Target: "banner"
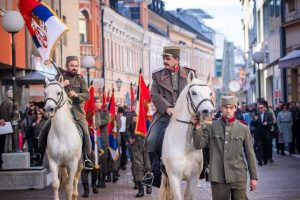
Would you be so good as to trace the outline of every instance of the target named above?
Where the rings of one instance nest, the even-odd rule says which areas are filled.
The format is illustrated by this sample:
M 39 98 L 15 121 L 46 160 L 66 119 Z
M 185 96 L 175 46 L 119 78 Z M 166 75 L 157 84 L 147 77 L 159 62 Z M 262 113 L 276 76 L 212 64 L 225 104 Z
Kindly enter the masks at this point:
M 19 9 L 22 16 L 31 35 L 35 45 L 37 48 L 44 62 L 50 60 L 54 49 L 59 39 L 63 36 L 65 32 L 69 30 L 68 28 L 58 17 L 45 3 L 34 0 L 19 0 Z

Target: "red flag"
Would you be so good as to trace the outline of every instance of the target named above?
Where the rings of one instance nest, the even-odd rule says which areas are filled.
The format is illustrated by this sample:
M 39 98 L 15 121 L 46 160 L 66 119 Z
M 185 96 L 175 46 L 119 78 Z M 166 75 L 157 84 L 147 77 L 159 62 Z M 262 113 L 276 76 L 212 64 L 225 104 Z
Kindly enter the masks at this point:
M 146 120 L 146 116 L 148 107 L 148 103 L 150 102 L 150 94 L 149 90 L 146 85 L 143 78 L 142 74 L 140 72 L 139 79 L 139 89 L 138 106 L 137 121 L 135 131 L 135 133 L 141 135 L 146 136 L 147 132 Z
M 94 101 L 94 88 L 92 84 L 91 85 L 89 89 L 90 96 L 88 100 L 85 102 L 84 109 L 86 113 L 86 119 L 88 123 L 89 127 L 92 126 L 93 122 L 93 118 L 95 114 L 96 110 L 96 107 Z
M 108 102 L 110 102 L 110 98 L 111 100 L 110 95 L 109 89 L 107 93 L 106 100 Z
M 135 100 L 134 95 L 134 91 L 133 86 L 131 81 L 130 88 L 130 107 L 131 105 L 130 109 L 131 111 L 135 111 L 133 109 L 133 105 Z
M 108 125 L 107 123 L 107 128 L 108 134 L 111 134 L 112 132 L 113 126 L 114 128 L 115 112 L 115 104 L 114 91 L 113 89 L 112 94 L 110 100 L 109 106 L 108 110 L 110 114 L 110 119 Z

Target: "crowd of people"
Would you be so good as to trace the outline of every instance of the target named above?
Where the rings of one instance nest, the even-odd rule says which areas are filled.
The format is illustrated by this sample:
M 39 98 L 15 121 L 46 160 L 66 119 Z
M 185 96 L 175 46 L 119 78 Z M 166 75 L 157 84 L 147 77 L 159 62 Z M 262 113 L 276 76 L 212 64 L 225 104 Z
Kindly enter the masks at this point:
M 274 162 L 272 154 L 274 146 L 278 154 L 286 155 L 286 150 L 289 155 L 297 153 L 300 154 L 300 135 L 297 130 L 299 130 L 300 126 L 300 104 L 295 102 L 286 103 L 280 102 L 275 109 L 271 108 L 273 107 L 268 104 L 268 102 L 263 100 L 256 103 L 248 104 L 248 105 L 244 102 L 242 102 L 235 115 L 237 119 L 248 125 L 254 140 L 254 145 L 257 161 L 258 159 L 258 165 L 262 166 Z

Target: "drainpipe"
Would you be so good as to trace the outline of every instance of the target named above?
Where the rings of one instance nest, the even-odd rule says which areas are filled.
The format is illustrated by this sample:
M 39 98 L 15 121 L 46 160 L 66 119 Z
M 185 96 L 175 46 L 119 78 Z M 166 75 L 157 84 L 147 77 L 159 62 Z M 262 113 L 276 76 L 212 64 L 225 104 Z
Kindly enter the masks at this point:
M 285 1 L 282 0 L 281 3 L 281 19 L 280 36 L 280 58 L 283 58 L 286 54 L 286 36 L 285 29 L 283 26 L 283 25 L 285 22 Z M 283 101 L 286 103 L 288 100 L 287 81 L 287 70 L 286 68 L 282 68 L 281 71 L 281 77 L 282 75 L 281 81 L 282 79 L 281 85 L 282 87 Z

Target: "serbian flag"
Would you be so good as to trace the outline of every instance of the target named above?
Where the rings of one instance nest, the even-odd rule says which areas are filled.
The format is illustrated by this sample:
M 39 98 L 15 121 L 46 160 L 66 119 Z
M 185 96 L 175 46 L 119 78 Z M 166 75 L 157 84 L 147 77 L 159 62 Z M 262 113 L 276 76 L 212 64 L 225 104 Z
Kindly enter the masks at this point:
M 91 83 L 91 86 L 89 88 L 89 92 L 90 96 L 88 100 L 85 103 L 84 108 L 86 115 L 86 119 L 88 123 L 88 124 L 90 128 L 93 124 L 93 118 L 95 114 L 96 110 L 96 107 L 94 101 L 94 96 L 95 92 L 94 90 L 93 83 Z
M 115 112 L 115 104 L 114 91 L 113 89 L 112 94 L 110 100 L 108 111 L 109 111 L 110 115 L 109 123 L 107 124 L 107 128 L 109 144 L 109 148 L 112 159 L 116 161 L 117 160 L 119 156 L 118 149 L 117 132 L 116 124 L 115 117 L 116 119 Z
M 139 80 L 138 93 L 138 104 L 137 119 L 135 131 L 135 134 L 137 134 L 145 136 L 147 135 L 146 117 L 148 108 L 148 105 L 150 101 L 150 95 L 148 87 L 146 85 L 141 72 L 140 70 Z
M 27 27 L 31 35 L 35 45 L 37 48 L 44 62 L 50 60 L 51 56 L 56 44 L 65 32 L 69 30 L 68 28 L 58 17 L 45 3 L 34 0 L 19 0 L 19 8 L 20 12 L 23 17 Z
M 130 107 L 131 109 L 129 110 L 134 111 L 133 109 L 133 105 L 135 100 L 134 95 L 134 91 L 133 86 L 131 81 L 130 86 Z

